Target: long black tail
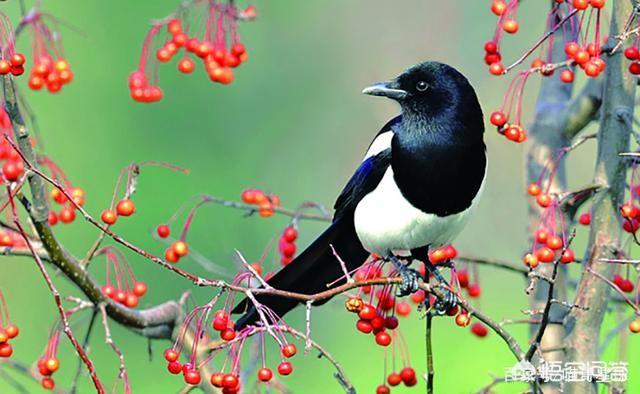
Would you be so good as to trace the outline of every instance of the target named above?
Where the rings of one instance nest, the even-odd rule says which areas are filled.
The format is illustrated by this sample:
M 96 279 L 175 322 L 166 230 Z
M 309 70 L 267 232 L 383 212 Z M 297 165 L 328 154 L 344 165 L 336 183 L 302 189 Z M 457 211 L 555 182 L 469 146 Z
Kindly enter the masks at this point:
M 347 220 L 343 217 L 334 222 L 306 249 L 288 265 L 283 268 L 268 280 L 268 284 L 277 289 L 306 294 L 315 294 L 328 289 L 327 285 L 344 276 L 342 269 L 330 246 L 334 247 L 337 253 L 345 263 L 347 269 L 351 271 L 363 264 L 368 255 L 358 238 L 352 220 Z M 257 300 L 281 317 L 295 307 L 299 303 L 293 300 L 271 295 L 259 295 Z M 234 308 L 233 313 L 245 313 L 237 321 L 235 326 L 238 330 L 259 320 L 259 315 L 249 300 L 245 299 Z M 337 281 L 333 286 L 341 285 L 345 280 Z M 313 305 L 320 305 L 328 300 L 324 300 Z

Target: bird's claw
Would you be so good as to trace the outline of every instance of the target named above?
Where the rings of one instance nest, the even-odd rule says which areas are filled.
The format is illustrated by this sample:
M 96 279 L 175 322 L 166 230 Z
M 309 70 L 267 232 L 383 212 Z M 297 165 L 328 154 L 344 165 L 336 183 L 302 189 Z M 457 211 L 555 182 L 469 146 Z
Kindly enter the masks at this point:
M 401 297 L 409 295 L 416 292 L 419 288 L 419 283 L 420 273 L 415 270 L 410 268 L 404 267 L 404 269 L 400 270 L 400 274 L 402 278 L 402 283 L 397 287 L 396 292 L 396 296 Z
M 445 288 L 443 292 L 443 297 L 438 299 L 434 305 L 434 309 L 440 314 L 444 314 L 449 310 L 457 305 L 457 296 L 451 291 Z

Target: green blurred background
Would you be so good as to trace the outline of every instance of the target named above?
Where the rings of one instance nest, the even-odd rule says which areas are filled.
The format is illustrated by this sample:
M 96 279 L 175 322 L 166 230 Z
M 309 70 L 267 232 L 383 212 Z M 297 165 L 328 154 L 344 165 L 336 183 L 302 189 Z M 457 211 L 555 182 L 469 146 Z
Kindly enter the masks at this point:
M 132 161 L 161 160 L 191 169 L 189 177 L 155 168 L 144 169 L 135 198 L 138 214 L 117 224 L 116 230 L 135 243 L 159 254 L 164 248 L 149 235 L 155 225 L 166 220 L 185 198 L 204 192 L 235 200 L 244 187 L 259 187 L 279 194 L 287 207 L 308 199 L 331 205 L 379 127 L 398 111 L 392 102 L 360 95 L 361 89 L 369 83 L 392 77 L 409 65 L 427 59 L 449 62 L 467 75 L 476 88 L 487 114 L 500 104 L 507 80 L 491 78 L 482 62 L 482 45 L 495 28 L 495 17 L 488 11 L 488 1 L 374 0 L 258 1 L 259 20 L 241 25 L 240 34 L 249 51 L 249 62 L 239 68 L 232 86 L 212 85 L 200 67 L 191 76 L 177 73 L 175 61 L 160 68 L 160 82 L 166 98 L 153 105 L 134 103 L 129 97 L 126 77 L 136 66 L 143 38 L 152 20 L 169 14 L 177 6 L 177 0 L 95 2 L 71 0 L 63 2 L 45 2 L 44 9 L 74 27 L 62 29 L 65 53 L 77 77 L 57 95 L 30 91 L 25 94 L 38 120 L 47 153 L 60 164 L 74 184 L 87 190 L 87 210 L 97 215 L 108 205 L 118 171 Z M 511 144 L 488 128 L 489 177 L 480 209 L 455 245 L 463 252 L 518 261 L 525 244 L 526 207 L 523 192 L 522 146 Z M 448 319 L 437 319 L 434 325 L 436 393 L 471 393 L 514 364 L 513 356 L 494 333 L 480 340 Z M 12 318 L 23 330 L 15 343 L 14 358 L 31 363 L 40 356 L 56 314 L 52 298 L 32 260 L 3 257 L 2 290 L 6 293 Z M 240 212 L 211 206 L 199 213 L 189 238 L 191 245 L 226 270 L 233 270 L 232 251 L 237 248 L 253 261 L 286 224 L 285 217 L 243 219 Z M 314 312 L 313 337 L 334 354 L 360 392 L 371 393 L 383 378 L 384 353 L 370 337 L 356 333 L 353 316 L 345 312 L 341 302 L 332 303 Z M 124 351 L 134 393 L 176 392 L 183 386 L 181 378 L 167 374 L 160 354 L 169 342 L 152 342 L 155 358 L 149 361 L 146 340 L 112 323 L 114 339 Z M 481 269 L 483 292 L 479 305 L 497 319 L 521 317 L 520 310 L 527 307 L 522 279 L 501 271 Z M 207 302 L 213 290 L 197 288 L 159 267 L 127 252 L 136 274 L 151 285 L 142 307 L 178 297 L 184 290 L 191 290 L 197 303 Z M 293 375 L 283 380 L 294 393 L 340 393 L 329 364 L 312 356 L 296 356 Z M 543 32 L 546 2 L 523 2 L 520 34 L 507 40 L 505 55 L 510 60 Z M 101 378 L 111 386 L 117 374 L 117 358 L 104 343 L 103 333 L 97 329 L 89 350 Z M 55 230 L 69 250 L 82 256 L 98 233 L 80 220 Z M 417 370 L 424 373 L 424 323 L 413 315 L 401 323 Z M 579 185 L 590 179 L 594 146 L 587 146 L 570 158 L 569 172 L 572 184 Z M 55 377 L 61 387 L 67 388 L 78 362 L 65 338 L 60 347 L 62 367 Z M 630 393 L 640 392 L 638 338 L 630 338 Z M 317 223 L 302 224 L 300 246 L 311 240 L 323 227 Z M 538 81 L 534 78 L 525 96 L 525 117 L 530 115 Z M 18 1 L 3 2 L 2 11 L 18 22 Z M 182 268 L 205 275 L 203 268 L 189 258 L 180 263 Z M 56 281 L 64 295 L 79 293 L 59 276 Z M 104 262 L 99 259 L 90 269 L 99 279 L 104 277 Z M 304 322 L 301 310 L 294 312 L 288 321 L 301 329 Z M 526 327 L 511 327 L 523 344 L 527 342 Z M 495 390 L 501 393 L 519 392 L 524 387 L 503 385 Z M 25 34 L 17 45 L 28 54 L 31 41 Z M 87 316 L 77 318 L 76 335 L 83 334 Z M 87 377 L 81 379 L 80 392 L 91 392 L 92 385 Z M 16 391 L 0 379 L 0 393 Z M 577 245 L 583 244 L 586 230 L 581 228 Z M 617 344 L 605 356 L 615 360 Z M 23 380 L 31 392 L 42 390 Z M 412 392 L 424 392 L 423 380 Z M 276 366 L 275 352 L 271 349 L 271 365 Z M 273 267 L 277 258 L 268 255 Z M 26 87 L 26 76 L 19 83 Z

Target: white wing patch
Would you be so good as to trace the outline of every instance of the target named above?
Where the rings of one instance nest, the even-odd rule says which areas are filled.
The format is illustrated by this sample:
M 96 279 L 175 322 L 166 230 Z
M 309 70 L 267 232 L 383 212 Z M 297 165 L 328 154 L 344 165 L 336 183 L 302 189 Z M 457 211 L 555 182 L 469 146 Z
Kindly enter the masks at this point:
M 381 152 L 391 147 L 391 143 L 393 135 L 393 131 L 388 131 L 378 135 L 373 141 L 367 151 L 365 156 L 363 160 L 364 161 L 371 157 L 376 155 Z
M 367 251 L 385 256 L 391 252 L 410 250 L 428 245 L 439 246 L 449 243 L 457 236 L 469 219 L 469 214 L 475 209 L 484 186 L 484 180 L 477 194 L 469 208 L 459 213 L 444 217 L 425 213 L 411 205 L 404 197 L 398 188 L 393 177 L 393 170 L 389 166 L 379 185 L 356 205 L 354 221 L 357 234 L 364 247 Z

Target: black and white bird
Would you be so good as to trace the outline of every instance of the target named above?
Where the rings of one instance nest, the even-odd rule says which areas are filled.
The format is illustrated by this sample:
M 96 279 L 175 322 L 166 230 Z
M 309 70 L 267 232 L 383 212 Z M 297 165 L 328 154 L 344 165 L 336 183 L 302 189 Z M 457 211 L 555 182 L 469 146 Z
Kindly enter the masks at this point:
M 345 282 L 343 271 L 332 250 L 331 245 L 350 271 L 362 265 L 372 252 L 392 262 L 404 280 L 398 291 L 400 296 L 416 290 L 416 271 L 403 264 L 398 256 L 409 255 L 424 261 L 429 248 L 448 244 L 458 235 L 476 206 L 483 188 L 487 164 L 482 111 L 475 92 L 467 79 L 453 67 L 438 62 L 424 62 L 408 69 L 391 81 L 372 85 L 363 90 L 364 94 L 390 98 L 400 104 L 401 114 L 389 121 L 379 132 L 370 145 L 363 160 L 337 199 L 332 224 L 303 252 L 268 281 L 269 285 L 278 289 L 307 294 L 313 294 L 326 290 L 329 282 L 336 286 Z M 297 305 L 297 301 L 271 295 L 260 295 L 257 300 L 281 317 Z M 245 314 L 235 323 L 237 330 L 260 319 L 251 303 L 244 299 L 232 312 Z M 443 280 L 437 269 L 426 264 L 439 280 Z

